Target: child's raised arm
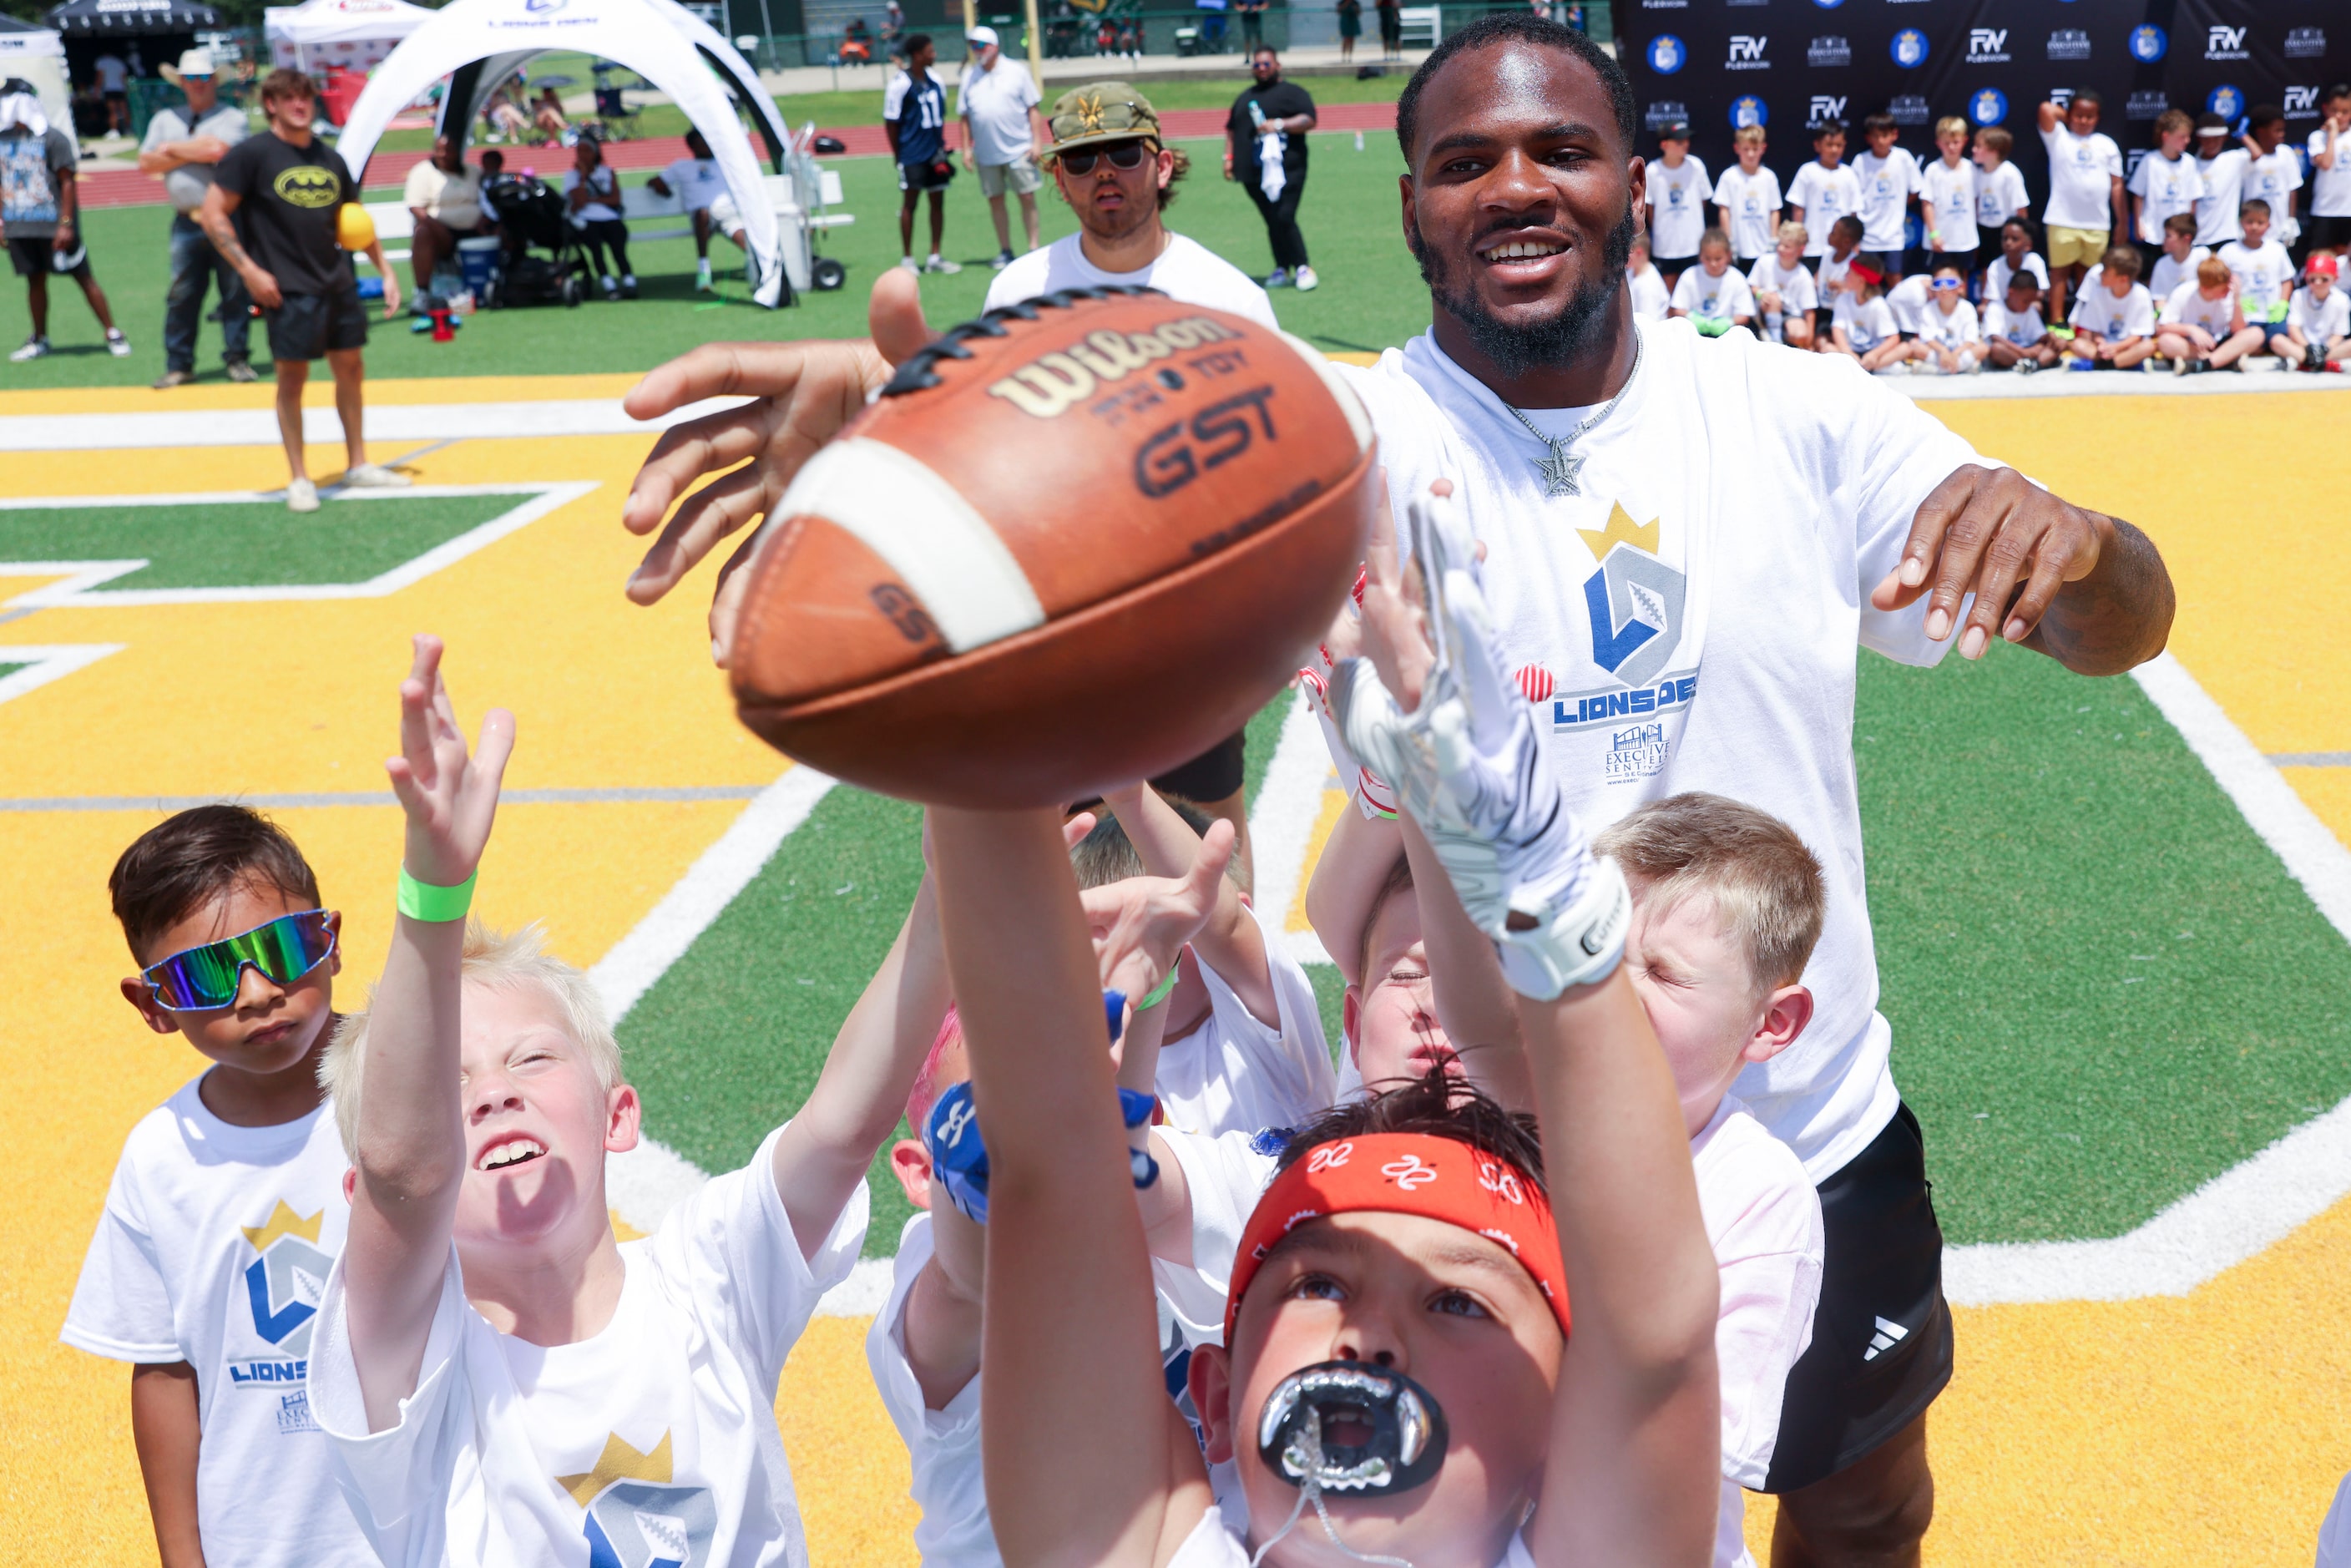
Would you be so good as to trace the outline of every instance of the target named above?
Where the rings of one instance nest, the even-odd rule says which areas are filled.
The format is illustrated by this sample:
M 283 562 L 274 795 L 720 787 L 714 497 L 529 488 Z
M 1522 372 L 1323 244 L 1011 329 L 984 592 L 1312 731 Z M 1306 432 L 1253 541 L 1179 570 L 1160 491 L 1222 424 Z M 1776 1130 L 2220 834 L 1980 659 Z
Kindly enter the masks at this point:
M 1192 944 L 1200 961 L 1222 977 L 1250 1013 L 1261 1022 L 1279 1029 L 1280 1015 L 1262 930 L 1242 903 L 1238 890 L 1228 880 L 1217 891 L 1216 906 Z M 1149 876 L 1181 879 L 1191 866 L 1199 850 L 1201 838 L 1150 785 L 1139 783 L 1129 789 L 1106 795 L 1105 803 L 1114 812 Z
M 512 714 L 495 708 L 483 719 L 478 756 L 470 757 L 440 674 L 442 645 L 434 636 L 417 636 L 411 672 L 400 687 L 402 754 L 385 767 L 406 818 L 403 893 L 382 977 L 371 1003 L 368 1045 L 362 1063 L 351 1216 L 344 1256 L 351 1348 L 371 1431 L 397 1425 L 400 1402 L 413 1392 L 449 1256 L 457 1195 L 467 1158 L 461 1108 L 460 1005 L 465 903 L 492 829 L 503 771 L 515 741 Z
M 984 1351 L 988 1389 L 981 1418 L 990 1511 L 1004 1560 L 1028 1563 L 1163 1563 L 1212 1507 L 1198 1447 L 1167 1397 L 1159 1355 L 1152 1281 L 1108 1051 L 1097 961 L 1053 812 L 995 813 L 939 810 L 932 816 L 940 904 L 949 962 L 990 1164 Z M 1217 827 L 1191 879 L 1203 904 L 1229 850 L 1229 828 Z

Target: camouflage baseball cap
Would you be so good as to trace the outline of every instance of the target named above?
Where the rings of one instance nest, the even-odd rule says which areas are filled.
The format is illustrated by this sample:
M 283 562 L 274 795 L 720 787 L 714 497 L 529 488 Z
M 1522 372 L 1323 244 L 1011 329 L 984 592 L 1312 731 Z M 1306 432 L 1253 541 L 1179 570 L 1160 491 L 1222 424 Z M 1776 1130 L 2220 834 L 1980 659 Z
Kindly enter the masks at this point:
M 1161 140 L 1160 123 L 1155 109 L 1144 96 L 1124 83 L 1095 83 L 1064 93 L 1055 101 L 1048 121 L 1054 141 L 1043 155 L 1050 159 L 1064 152 L 1090 146 L 1140 138 Z

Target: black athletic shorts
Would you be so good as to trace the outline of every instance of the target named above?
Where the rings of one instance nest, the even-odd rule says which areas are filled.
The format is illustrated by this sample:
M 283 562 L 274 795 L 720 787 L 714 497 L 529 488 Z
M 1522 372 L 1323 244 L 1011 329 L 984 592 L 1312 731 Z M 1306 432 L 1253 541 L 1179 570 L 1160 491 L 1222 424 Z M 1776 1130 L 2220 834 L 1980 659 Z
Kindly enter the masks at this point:
M 948 188 L 956 172 L 954 163 L 943 154 L 940 158 L 930 162 L 914 164 L 899 163 L 897 167 L 899 187 L 902 192 L 942 192 Z
M 314 361 L 331 351 L 363 348 L 367 340 L 367 313 L 355 287 L 329 294 L 284 294 L 279 308 L 266 312 L 272 361 Z
M 1244 753 L 1246 731 L 1235 733 L 1208 752 L 1149 781 L 1160 793 L 1200 803 L 1216 802 L 1228 798 L 1242 789 L 1244 779 Z
M 16 274 L 21 277 L 46 277 L 54 274 L 56 253 L 51 236 L 22 237 L 10 235 L 6 242 Z M 58 275 L 87 281 L 90 273 L 86 246 L 77 228 L 75 246 L 70 255 L 78 258 L 68 271 Z
M 1824 1272 L 1811 1344 L 1790 1372 L 1772 1462 L 1762 1491 L 1790 1493 L 1828 1478 L 1862 1458 L 1920 1416 L 1951 1379 L 1953 1362 L 1953 1325 L 1941 1289 L 1942 1235 L 1934 1214 L 1918 1122 L 1905 1104 L 1871 1145 L 1818 1186 L 1824 1223 Z
M 2351 248 L 2351 215 L 2328 216 L 2312 214 L 2302 217 L 2300 245 L 2305 253 L 2312 248 L 2336 250 Z

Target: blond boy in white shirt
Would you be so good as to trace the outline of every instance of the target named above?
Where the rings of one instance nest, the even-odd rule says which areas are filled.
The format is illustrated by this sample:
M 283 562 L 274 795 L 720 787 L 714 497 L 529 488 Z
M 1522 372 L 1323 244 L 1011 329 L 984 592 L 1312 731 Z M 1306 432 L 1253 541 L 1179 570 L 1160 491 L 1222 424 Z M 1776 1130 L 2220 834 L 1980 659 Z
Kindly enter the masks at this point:
M 2289 359 L 2296 357 L 2292 352 L 2287 322 L 2295 269 L 2283 246 L 2270 239 L 2271 214 L 2266 203 L 2258 199 L 2245 202 L 2238 213 L 2241 237 L 2222 245 L 2215 254 L 2231 271 L 2246 322 L 2262 329 L 2266 342 L 2255 352 L 2269 351 Z
M 1733 145 L 1738 163 L 1715 179 L 1713 198 L 1717 204 L 1717 224 L 1731 236 L 1734 257 L 1741 264 L 1750 263 L 1771 254 L 1785 200 L 1777 173 L 1761 164 L 1766 149 L 1766 132 L 1761 125 L 1745 125 L 1734 133 Z
M 1792 222 L 1780 225 L 1774 252 L 1758 259 L 1748 274 L 1750 287 L 1763 315 L 1765 334 L 1798 350 L 1809 350 L 1814 345 L 1814 319 L 1820 297 L 1812 273 L 1802 264 L 1807 235 L 1803 225 Z
M 1964 119 L 1949 116 L 1936 125 L 1936 142 L 1940 157 L 1921 170 L 1919 196 L 1926 238 L 1933 267 L 1956 266 L 1963 278 L 1972 277 L 1981 243 L 1977 221 L 1979 170 L 1966 160 L 1968 128 Z
M 2156 334 L 2156 353 L 2170 360 L 2176 376 L 2228 369 L 2262 346 L 2265 336 L 2262 329 L 2246 322 L 2232 275 L 2225 261 L 2209 256 L 2199 265 L 2195 277 L 2178 285 L 2163 304 Z

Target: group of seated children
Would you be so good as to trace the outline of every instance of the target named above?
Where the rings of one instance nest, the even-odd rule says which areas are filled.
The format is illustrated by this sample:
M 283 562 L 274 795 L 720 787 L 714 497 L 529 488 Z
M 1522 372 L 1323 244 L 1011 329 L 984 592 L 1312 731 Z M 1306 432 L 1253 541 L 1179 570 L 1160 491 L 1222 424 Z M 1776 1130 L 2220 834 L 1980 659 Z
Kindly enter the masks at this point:
M 132 1364 L 132 1417 L 163 1558 L 256 1564 L 806 1562 L 774 1395 L 791 1346 L 864 1244 L 867 1167 L 906 1118 L 889 1162 L 914 1206 L 868 1356 L 910 1456 L 925 1563 L 978 1565 L 1055 1556 L 1196 1566 L 1343 1555 L 1410 1562 L 1745 1561 L 1742 1490 L 1766 1482 L 1790 1368 L 1810 1343 L 1823 1252 L 1821 1206 L 1800 1161 L 1729 1092 L 1741 1070 L 1788 1047 L 1813 1014 L 1802 977 L 1824 913 L 1818 862 L 1776 818 L 1718 796 L 1678 796 L 1636 809 L 1594 837 L 1560 804 L 1539 731 L 1484 630 L 1465 526 L 1435 497 L 1415 517 L 1449 635 L 1435 646 L 1385 554 L 1332 643 L 1371 649 L 1306 676 L 1354 800 L 1315 871 L 1309 914 L 1347 981 L 1336 1073 L 1308 978 L 1226 872 L 1233 832 L 1134 784 L 1081 814 L 930 811 L 914 905 L 803 1103 L 742 1169 L 709 1179 L 645 1239 L 619 1241 L 608 1209 L 608 1159 L 637 1144 L 643 1109 L 592 985 L 537 944 L 467 920 L 515 727 L 494 710 L 469 748 L 441 678 L 438 643 L 422 637 L 399 696 L 400 755 L 387 767 L 407 822 L 389 958 L 364 1013 L 333 1009 L 342 925 L 290 839 L 244 807 L 208 806 L 168 819 L 124 852 L 112 886 L 138 971 L 121 988 L 152 1030 L 183 1034 L 214 1064 L 139 1125 L 126 1147 L 64 1332 L 70 1343 Z M 1452 774 L 1427 736 L 1449 713 L 1515 787 Z
M 2271 199 L 2249 196 L 2210 246 L 2198 238 L 2213 219 L 2202 165 L 2242 160 L 2250 181 L 2277 162 L 2263 189 L 2294 190 L 2300 176 L 2275 144 L 2283 122 L 2256 124 L 2248 149 L 2185 153 L 2195 121 L 2176 110 L 2158 122 L 2160 143 L 2130 187 L 2146 246 L 2115 246 L 2076 279 L 2071 305 L 2041 254 L 2007 131 L 1994 125 L 1976 131 L 1970 164 L 1967 122 L 1949 117 L 1935 126 L 1939 159 L 1921 168 L 1897 144 L 1894 120 L 1877 114 L 1863 121 L 1870 150 L 1846 166 L 1844 127 L 1833 120 L 1815 131 L 1815 154 L 1783 194 L 1776 175 L 1761 166 L 1763 128 L 1743 127 L 1733 139 L 1740 163 L 1710 184 L 1680 121 L 1663 128 L 1660 160 L 1647 168 L 1649 233 L 1635 242 L 1628 279 L 1635 313 L 1655 319 L 1687 316 L 1708 337 L 1742 326 L 1771 340 L 1853 359 L 1871 371 L 1954 374 L 1999 370 L 2166 368 L 2179 376 L 2236 367 L 2265 353 L 2304 371 L 2339 371 L 2351 346 L 2351 304 L 2336 290 L 2337 257 L 2320 251 L 2304 267 L 2299 289 L 2286 248 L 2273 237 Z M 1927 262 L 1904 276 L 1903 216 L 1915 192 L 1922 220 Z M 1708 228 L 1692 216 L 1710 193 L 1720 224 Z

